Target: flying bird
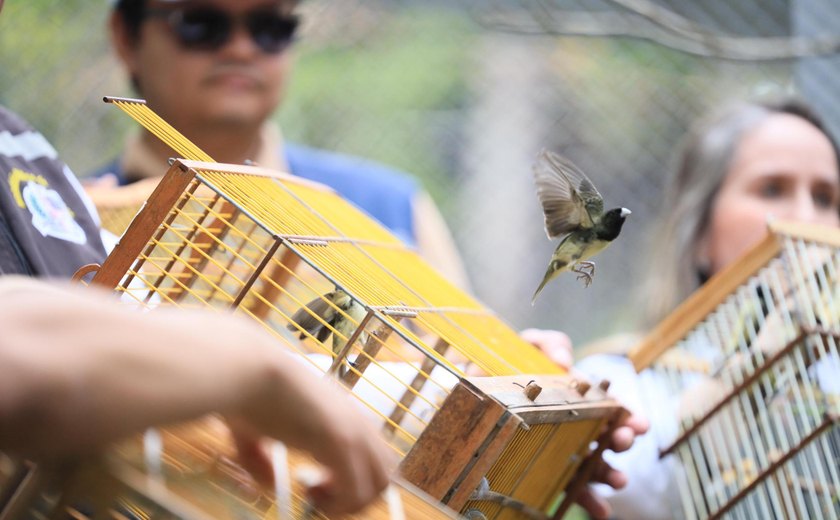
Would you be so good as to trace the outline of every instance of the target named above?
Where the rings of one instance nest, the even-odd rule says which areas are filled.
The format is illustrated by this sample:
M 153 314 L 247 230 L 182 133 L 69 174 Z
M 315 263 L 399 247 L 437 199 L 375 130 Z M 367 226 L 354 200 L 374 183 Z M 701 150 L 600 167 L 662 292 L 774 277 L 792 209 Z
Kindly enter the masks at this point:
M 595 271 L 595 263 L 588 260 L 608 246 L 619 234 L 626 218 L 632 212 L 625 208 L 617 208 L 604 212 L 603 198 L 585 174 L 567 159 L 544 149 L 538 157 L 533 169 L 538 198 L 543 210 L 545 221 L 545 230 L 549 239 L 565 235 L 554 251 L 543 279 L 532 298 L 532 306 L 546 284 L 562 272 L 574 271 L 587 287 L 591 284 Z
M 323 344 L 332 333 L 332 350 L 335 355 L 339 354 L 353 333 L 365 317 L 367 311 L 363 305 L 354 299 L 342 289 L 337 289 L 317 297 L 296 311 L 291 317 L 291 321 L 286 328 L 291 331 L 301 331 L 299 338 L 304 339 L 308 334 L 313 336 Z M 339 366 L 338 376 L 343 377 L 347 370 L 343 363 Z M 363 332 L 358 339 L 363 345 L 367 338 L 367 334 Z

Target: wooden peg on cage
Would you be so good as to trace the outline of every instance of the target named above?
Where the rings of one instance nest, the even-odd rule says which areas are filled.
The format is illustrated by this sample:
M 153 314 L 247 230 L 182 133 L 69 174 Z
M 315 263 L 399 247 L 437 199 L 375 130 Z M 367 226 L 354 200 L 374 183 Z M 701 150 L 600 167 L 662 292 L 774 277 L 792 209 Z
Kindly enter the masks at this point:
M 405 416 L 428 379 L 431 372 L 437 365 L 436 360 L 430 356 L 427 355 L 421 364 L 420 368 L 410 384 L 406 389 L 399 401 L 399 403 L 394 409 L 385 425 L 385 431 L 390 433 L 394 432 Z M 433 347 L 435 352 L 439 353 L 443 356 L 448 351 L 450 344 L 440 337 Z
M 591 385 L 589 382 L 581 380 L 571 380 L 570 386 L 578 392 L 581 397 L 584 397 L 591 387 Z
M 524 392 L 527 398 L 531 401 L 535 401 L 542 391 L 542 387 L 534 381 L 532 380 L 524 387 Z

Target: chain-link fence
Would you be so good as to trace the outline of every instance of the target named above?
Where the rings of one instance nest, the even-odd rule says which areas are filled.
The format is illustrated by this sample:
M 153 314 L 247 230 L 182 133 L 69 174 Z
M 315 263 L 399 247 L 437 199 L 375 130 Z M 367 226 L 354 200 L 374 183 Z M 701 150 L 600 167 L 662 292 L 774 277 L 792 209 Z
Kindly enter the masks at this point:
M 298 63 L 286 101 L 278 116 L 287 139 L 376 159 L 418 175 L 445 213 L 468 268 L 474 292 L 513 325 L 550 327 L 568 331 L 578 344 L 632 326 L 641 303 L 640 278 L 651 258 L 644 253 L 661 195 L 661 182 L 674 146 L 694 117 L 727 101 L 793 90 L 820 108 L 834 128 L 840 128 L 840 66 L 833 37 L 840 31 L 840 4 L 835 0 L 569 0 L 457 0 L 306 0 L 300 7 L 307 23 L 297 49 Z M 133 95 L 110 53 L 105 36 L 106 0 L 8 0 L 0 22 L 0 102 L 20 112 L 47 135 L 78 174 L 91 171 L 115 155 L 131 122 L 101 101 L 102 95 Z M 542 147 L 565 153 L 588 173 L 611 205 L 634 210 L 618 242 L 599 257 L 595 284 L 586 289 L 569 274 L 550 285 L 533 308 L 528 302 L 556 244 L 546 239 L 531 177 L 531 162 Z

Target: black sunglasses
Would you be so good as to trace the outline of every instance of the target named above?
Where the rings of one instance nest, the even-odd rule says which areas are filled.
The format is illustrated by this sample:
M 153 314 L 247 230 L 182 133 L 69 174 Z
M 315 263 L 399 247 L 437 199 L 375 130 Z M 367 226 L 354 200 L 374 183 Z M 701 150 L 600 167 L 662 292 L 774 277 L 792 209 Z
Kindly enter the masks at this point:
M 279 53 L 292 43 L 300 21 L 298 16 L 279 12 L 276 8 L 261 8 L 238 15 L 234 15 L 221 9 L 210 7 L 195 7 L 175 9 L 146 9 L 145 16 L 161 17 L 165 19 L 182 47 L 191 50 L 214 51 L 220 49 L 229 41 L 238 25 L 243 24 L 255 44 L 265 53 Z

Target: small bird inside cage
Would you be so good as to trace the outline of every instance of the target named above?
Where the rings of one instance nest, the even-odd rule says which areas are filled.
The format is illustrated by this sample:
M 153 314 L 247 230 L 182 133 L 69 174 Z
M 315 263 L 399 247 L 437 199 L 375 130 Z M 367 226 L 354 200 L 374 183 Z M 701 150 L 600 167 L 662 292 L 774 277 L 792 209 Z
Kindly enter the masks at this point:
M 287 328 L 291 331 L 300 331 L 299 339 L 305 339 L 307 335 L 314 336 L 316 340 L 323 344 L 332 333 L 332 351 L 337 357 L 367 313 L 366 308 L 340 288 L 336 289 L 315 298 L 293 314 Z M 336 373 L 340 379 L 348 371 L 343 359 Z M 367 333 L 363 331 L 359 336 L 357 341 L 363 344 L 367 341 Z
M 586 287 L 590 286 L 595 273 L 595 263 L 588 260 L 608 246 L 619 234 L 626 218 L 631 212 L 626 208 L 614 208 L 605 213 L 603 198 L 585 174 L 567 159 L 544 149 L 540 154 L 533 168 L 538 198 L 544 211 L 545 231 L 550 239 L 565 235 L 554 251 L 543 279 L 532 297 L 532 306 L 546 284 L 562 272 L 570 270 L 578 274 L 577 278 L 583 281 Z

